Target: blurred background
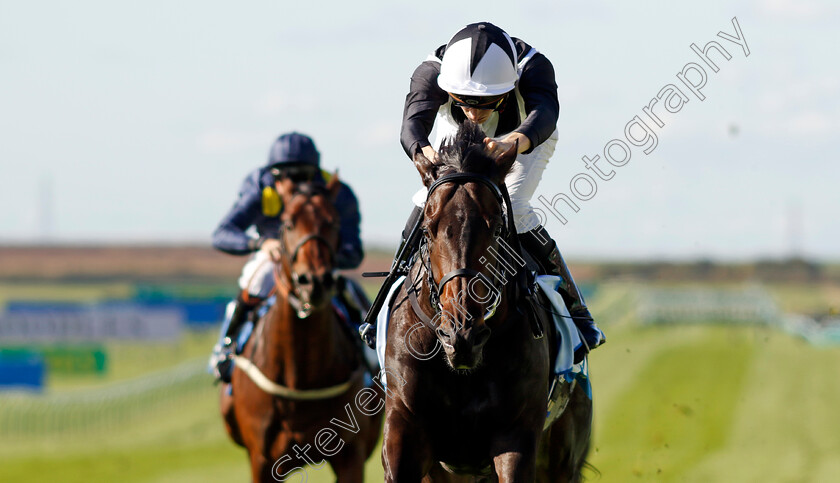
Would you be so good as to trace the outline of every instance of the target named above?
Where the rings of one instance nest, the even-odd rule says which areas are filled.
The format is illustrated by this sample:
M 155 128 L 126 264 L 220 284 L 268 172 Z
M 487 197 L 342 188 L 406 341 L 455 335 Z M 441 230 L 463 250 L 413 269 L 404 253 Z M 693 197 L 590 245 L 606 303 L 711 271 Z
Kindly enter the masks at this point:
M 425 2 L 421 3 L 223 2 L 0 2 L 0 358 L 0 481 L 246 481 L 246 455 L 226 438 L 218 415 L 216 391 L 204 369 L 226 303 L 234 294 L 243 259 L 213 252 L 209 235 L 232 204 L 245 173 L 266 162 L 269 146 L 278 134 L 295 129 L 315 138 L 325 168 L 335 170 L 359 195 L 368 257 L 359 271 L 387 269 L 420 179 L 398 143 L 402 107 L 412 69 L 466 23 L 489 20 L 541 50 L 555 65 L 561 105 L 560 141 L 535 198 L 610 342 L 590 357 L 596 412 L 590 478 L 596 481 L 837 481 L 840 477 L 840 388 L 835 369 L 840 366 L 840 228 L 836 137 L 840 134 L 840 73 L 835 58 L 840 7 L 829 1 L 756 0 L 728 2 Z M 581 157 L 601 155 L 611 139 L 626 140 L 625 127 L 638 115 L 658 138 L 652 150 L 632 145 L 630 161 L 618 168 L 600 161 L 606 180 L 587 169 Z M 669 83 L 684 91 L 689 101 L 657 126 L 642 111 Z M 676 78 L 688 63 L 698 63 L 708 75 L 700 99 Z M 732 56 L 709 54 L 720 69 L 714 73 L 691 48 L 715 40 Z M 383 479 L 377 454 L 369 462 L 369 482 Z M 736 35 L 735 17 L 749 51 L 717 34 Z M 334 481 L 329 469 L 309 472 L 310 481 Z M 592 175 L 593 189 L 572 182 L 580 172 Z M 556 199 L 575 192 L 576 210 Z

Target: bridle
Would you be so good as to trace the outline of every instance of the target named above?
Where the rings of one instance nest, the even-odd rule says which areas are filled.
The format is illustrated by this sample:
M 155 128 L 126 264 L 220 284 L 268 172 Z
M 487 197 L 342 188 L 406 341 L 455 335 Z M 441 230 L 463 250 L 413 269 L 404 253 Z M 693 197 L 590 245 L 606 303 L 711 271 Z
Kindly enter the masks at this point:
M 427 275 L 427 284 L 429 288 L 429 302 L 436 315 L 440 314 L 443 309 L 440 300 L 440 296 L 446 283 L 458 277 L 479 277 L 491 291 L 494 299 L 484 315 L 485 320 L 491 318 L 496 312 L 508 277 L 507 270 L 509 263 L 504 263 L 501 258 L 497 256 L 495 268 L 492 272 L 497 278 L 496 283 L 480 271 L 468 268 L 458 268 L 450 271 L 442 276 L 439 282 L 435 282 L 431 261 L 430 247 L 431 243 L 428 236 L 424 229 L 424 241 L 420 248 L 420 256 Z M 509 198 L 504 184 L 501 188 L 488 177 L 469 173 L 451 173 L 439 177 L 428 189 L 426 201 L 428 202 L 434 192 L 441 186 L 445 184 L 463 184 L 474 182 L 484 186 L 490 190 L 499 206 L 500 212 L 507 211 L 507 217 L 502 218 L 507 222 L 499 225 L 494 237 L 504 240 L 508 238 L 515 230 Z M 410 301 L 415 312 L 427 326 L 436 331 L 435 324 L 420 307 L 417 301 L 418 288 L 416 283 L 408 283 L 408 278 L 406 282 Z
M 291 221 L 283 220 L 279 234 L 281 258 L 274 266 L 275 289 L 283 295 L 291 306 L 296 310 L 298 318 L 304 319 L 311 315 L 313 308 L 308 302 L 302 302 L 300 294 L 303 275 L 299 275 L 293 271 L 293 266 L 303 246 L 311 242 L 320 243 L 327 247 L 331 267 L 335 266 L 336 253 L 334 248 L 328 239 L 316 233 L 308 234 L 295 244 L 292 250 L 288 251 L 286 233 L 295 227 Z M 235 354 L 231 356 L 235 363 L 261 390 L 271 395 L 295 401 L 321 400 L 334 398 L 346 393 L 357 384 L 362 382 L 366 372 L 365 364 L 360 364 L 345 382 L 332 386 L 313 389 L 298 389 L 285 386 L 266 376 L 256 364 L 243 355 Z M 299 194 L 312 197 L 313 192 L 311 187 L 295 192 L 295 196 Z M 260 330 L 266 327 L 262 324 Z M 332 276 L 332 272 L 327 272 Z
M 280 242 L 281 259 L 276 263 L 274 272 L 275 284 L 295 310 L 299 319 L 305 319 L 311 315 L 313 308 L 310 303 L 301 301 L 301 285 L 308 282 L 307 274 L 299 274 L 293 270 L 294 264 L 304 245 L 312 241 L 323 244 L 328 250 L 330 267 L 334 267 L 336 258 L 335 248 L 326 238 L 316 233 L 310 233 L 297 242 L 290 252 L 287 247 L 286 233 L 294 228 L 294 224 L 289 221 L 283 220 L 280 230 Z M 311 196 L 312 192 L 297 192 L 296 195 Z M 332 277 L 335 269 L 328 273 Z M 288 277 L 283 277 L 281 273 L 286 273 Z M 291 286 L 288 281 L 291 280 Z

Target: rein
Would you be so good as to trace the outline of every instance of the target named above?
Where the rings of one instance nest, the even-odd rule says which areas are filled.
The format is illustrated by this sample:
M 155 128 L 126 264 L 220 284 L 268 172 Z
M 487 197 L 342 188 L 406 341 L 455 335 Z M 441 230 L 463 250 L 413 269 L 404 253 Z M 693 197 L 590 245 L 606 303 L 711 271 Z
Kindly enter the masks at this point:
M 335 250 L 326 238 L 317 234 L 310 234 L 306 236 L 297 243 L 290 254 L 286 247 L 285 230 L 281 229 L 281 260 L 275 264 L 273 272 L 275 283 L 274 291 L 279 292 L 288 302 L 300 319 L 305 319 L 311 315 L 313 307 L 307 302 L 302 302 L 298 294 L 300 289 L 299 276 L 293 271 L 292 267 L 302 248 L 305 244 L 312 241 L 319 242 L 327 247 L 331 265 L 335 260 Z M 323 388 L 302 390 L 289 388 L 273 381 L 269 378 L 250 360 L 243 356 L 234 354 L 231 357 L 235 364 L 262 390 L 268 394 L 291 400 L 319 400 L 332 398 L 345 393 L 357 382 L 361 380 L 364 375 L 366 368 L 362 365 L 354 371 L 346 382 L 336 385 Z M 284 228 L 291 225 L 284 224 Z

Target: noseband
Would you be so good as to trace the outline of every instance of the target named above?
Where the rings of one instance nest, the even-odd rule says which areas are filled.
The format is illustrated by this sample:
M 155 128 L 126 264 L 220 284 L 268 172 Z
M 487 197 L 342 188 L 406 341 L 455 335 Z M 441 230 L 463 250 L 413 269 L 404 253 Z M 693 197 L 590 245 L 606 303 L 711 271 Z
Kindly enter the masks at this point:
M 296 244 L 289 258 L 290 260 L 290 264 L 293 264 L 296 260 L 302 247 L 308 242 L 314 240 L 320 242 L 327 247 L 329 255 L 330 265 L 333 265 L 335 260 L 335 251 L 327 239 L 317 234 L 311 234 L 306 236 Z M 284 242 L 283 246 L 285 252 L 285 234 L 284 237 Z
M 497 258 L 495 274 L 501 274 L 500 286 L 495 285 L 483 272 L 468 268 L 459 268 L 446 273 L 441 279 L 439 283 L 435 282 L 432 270 L 428 239 L 422 248 L 422 256 L 428 279 L 430 304 L 437 315 L 442 310 L 440 296 L 446 283 L 458 277 L 476 277 L 482 280 L 495 295 L 494 300 L 484 316 L 485 320 L 493 316 L 501 300 L 501 295 L 507 278 L 505 269 L 506 265 Z M 452 173 L 440 177 L 429 187 L 426 200 L 428 202 L 435 190 L 445 184 L 458 184 L 462 185 L 471 182 L 476 182 L 489 188 L 501 210 L 506 209 L 508 216 L 504 219 L 508 222 L 494 235 L 505 239 L 511 232 L 515 232 L 512 216 L 512 210 L 505 191 L 487 177 L 468 173 Z M 435 329 L 434 324 L 423 312 L 416 300 L 416 288 L 412 285 L 409 289 L 409 297 L 416 313 L 430 328 Z

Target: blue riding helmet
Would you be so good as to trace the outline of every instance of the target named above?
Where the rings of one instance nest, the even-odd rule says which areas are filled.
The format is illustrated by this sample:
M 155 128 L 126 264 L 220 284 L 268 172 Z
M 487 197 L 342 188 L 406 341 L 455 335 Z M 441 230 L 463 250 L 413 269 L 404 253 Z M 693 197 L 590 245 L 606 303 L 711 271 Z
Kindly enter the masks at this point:
M 319 167 L 320 155 L 312 139 L 308 136 L 296 132 L 292 132 L 279 136 L 270 149 L 269 157 L 267 165 L 270 167 L 282 167 L 294 165 L 307 165 L 315 167 Z

